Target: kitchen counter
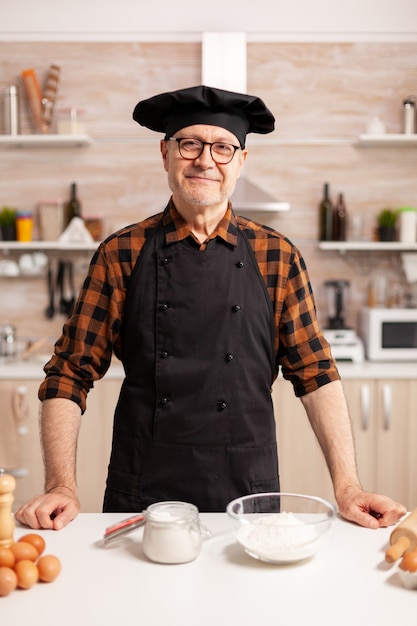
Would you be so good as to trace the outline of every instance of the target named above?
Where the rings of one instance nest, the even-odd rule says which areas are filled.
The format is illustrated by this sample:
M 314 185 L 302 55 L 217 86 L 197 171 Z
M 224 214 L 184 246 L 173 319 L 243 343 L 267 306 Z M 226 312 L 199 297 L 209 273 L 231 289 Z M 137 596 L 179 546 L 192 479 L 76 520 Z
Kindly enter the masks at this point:
M 81 514 L 62 531 L 38 531 L 46 540 L 46 552 L 57 555 L 62 563 L 62 571 L 58 579 L 51 583 L 38 583 L 29 590 L 16 590 L 0 600 L 1 623 L 9 626 L 37 623 L 47 626 L 63 626 L 88 623 L 103 626 L 138 624 L 145 626 L 207 626 L 287 624 L 293 626 L 309 624 L 348 626 L 370 624 L 389 626 L 409 623 L 415 613 L 417 596 L 415 591 L 405 589 L 401 584 L 398 573 L 398 564 L 388 565 L 383 558 L 392 529 L 367 530 L 337 518 L 320 552 L 311 559 L 293 565 L 270 565 L 248 557 L 234 540 L 231 522 L 224 513 L 201 514 L 201 520 L 212 532 L 212 536 L 204 541 L 201 554 L 194 562 L 178 565 L 163 565 L 149 562 L 142 553 L 142 528 L 117 542 L 104 547 L 101 538 L 106 527 L 127 516 L 120 514 Z M 19 526 L 15 532 L 15 540 L 29 531 Z
M 417 362 L 375 362 L 365 361 L 362 363 L 338 362 L 337 365 L 342 378 L 347 379 L 359 379 L 363 378 L 374 379 L 388 379 L 392 380 L 405 379 L 417 379 Z M 40 359 L 23 361 L 11 361 L 7 362 L 3 359 L 0 359 L 0 379 L 9 380 L 42 380 L 44 376 L 43 367 L 49 358 L 47 356 L 44 360 Z M 123 379 L 124 375 L 123 367 L 119 361 L 115 359 L 105 376 L 106 379 Z

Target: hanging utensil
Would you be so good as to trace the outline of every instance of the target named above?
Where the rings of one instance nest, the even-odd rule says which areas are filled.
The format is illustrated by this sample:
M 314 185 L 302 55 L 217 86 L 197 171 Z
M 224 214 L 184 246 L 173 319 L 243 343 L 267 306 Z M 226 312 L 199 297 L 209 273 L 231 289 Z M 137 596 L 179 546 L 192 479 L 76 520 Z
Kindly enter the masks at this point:
M 68 317 L 71 317 L 74 311 L 76 300 L 76 293 L 74 281 L 74 271 L 73 262 L 69 260 L 68 265 L 68 281 L 69 285 L 70 295 L 68 302 L 68 312 L 67 310 Z
M 52 265 L 52 261 L 49 261 L 47 273 L 47 283 L 48 291 L 49 303 L 45 311 L 45 316 L 49 319 L 53 318 L 55 314 L 55 309 L 54 300 L 55 296 L 54 281 Z
M 74 307 L 75 302 L 73 278 L 73 266 L 71 261 L 66 261 L 68 262 L 63 262 L 62 274 L 61 299 L 61 311 L 67 318 L 71 317 Z
M 58 266 L 56 286 L 59 294 L 59 311 L 61 314 L 65 314 L 67 310 L 66 304 L 64 296 L 64 277 L 65 265 L 64 261 L 59 261 Z

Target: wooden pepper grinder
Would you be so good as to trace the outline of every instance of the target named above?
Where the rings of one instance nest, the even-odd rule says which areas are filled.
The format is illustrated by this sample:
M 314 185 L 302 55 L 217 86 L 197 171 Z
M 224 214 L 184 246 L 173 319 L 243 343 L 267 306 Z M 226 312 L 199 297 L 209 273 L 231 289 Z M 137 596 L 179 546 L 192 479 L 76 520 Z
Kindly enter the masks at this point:
M 0 467 L 0 546 L 9 547 L 14 541 L 14 529 L 15 527 L 14 518 L 12 514 L 12 503 L 14 499 L 13 493 L 16 485 L 16 482 L 14 477 L 6 473 L 4 469 Z

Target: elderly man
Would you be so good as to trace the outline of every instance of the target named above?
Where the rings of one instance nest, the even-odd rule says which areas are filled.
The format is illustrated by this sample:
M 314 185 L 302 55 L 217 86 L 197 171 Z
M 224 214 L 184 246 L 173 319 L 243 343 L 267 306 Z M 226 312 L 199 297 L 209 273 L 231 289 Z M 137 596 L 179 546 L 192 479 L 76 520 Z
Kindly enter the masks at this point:
M 358 478 L 350 422 L 337 368 L 317 322 L 313 296 L 304 260 L 296 247 L 279 232 L 235 214 L 229 201 L 247 155 L 245 144 L 247 133 L 270 133 L 274 128 L 274 117 L 260 98 L 202 86 L 164 93 L 138 103 L 132 116 L 138 123 L 165 135 L 161 142 L 162 159 L 172 194 L 165 211 L 115 233 L 100 245 L 93 259 L 72 318 L 67 323 L 45 370 L 46 376 L 38 394 L 42 402 L 41 430 L 46 472 L 45 494 L 37 496 L 17 511 L 17 520 L 34 528 L 63 528 L 79 511 L 75 474 L 77 437 L 88 391 L 109 367 L 113 351 L 124 365 L 125 376 L 115 414 L 113 441 L 103 511 L 136 512 L 159 500 L 181 500 L 194 503 L 202 511 L 223 511 L 230 500 L 244 494 L 279 490 L 278 460 L 271 387 L 280 367 L 304 405 L 327 462 L 339 511 L 346 518 L 373 529 L 395 523 L 406 512 L 404 507 L 385 496 L 363 492 Z

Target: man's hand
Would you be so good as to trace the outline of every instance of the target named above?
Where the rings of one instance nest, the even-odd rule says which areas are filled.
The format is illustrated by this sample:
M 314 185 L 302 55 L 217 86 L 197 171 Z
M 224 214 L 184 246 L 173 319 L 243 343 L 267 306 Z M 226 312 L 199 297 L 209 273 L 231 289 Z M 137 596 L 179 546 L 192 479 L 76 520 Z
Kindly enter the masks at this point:
M 406 508 L 401 504 L 386 496 L 363 491 L 361 488 L 352 486 L 347 488 L 342 494 L 338 494 L 337 500 L 340 514 L 346 519 L 368 528 L 375 529 L 396 524 L 407 512 Z
M 77 495 L 65 487 L 57 487 L 52 491 L 35 497 L 20 507 L 15 514 L 15 519 L 22 524 L 30 527 L 34 529 L 49 529 L 60 530 L 76 517 L 80 509 L 80 504 Z

